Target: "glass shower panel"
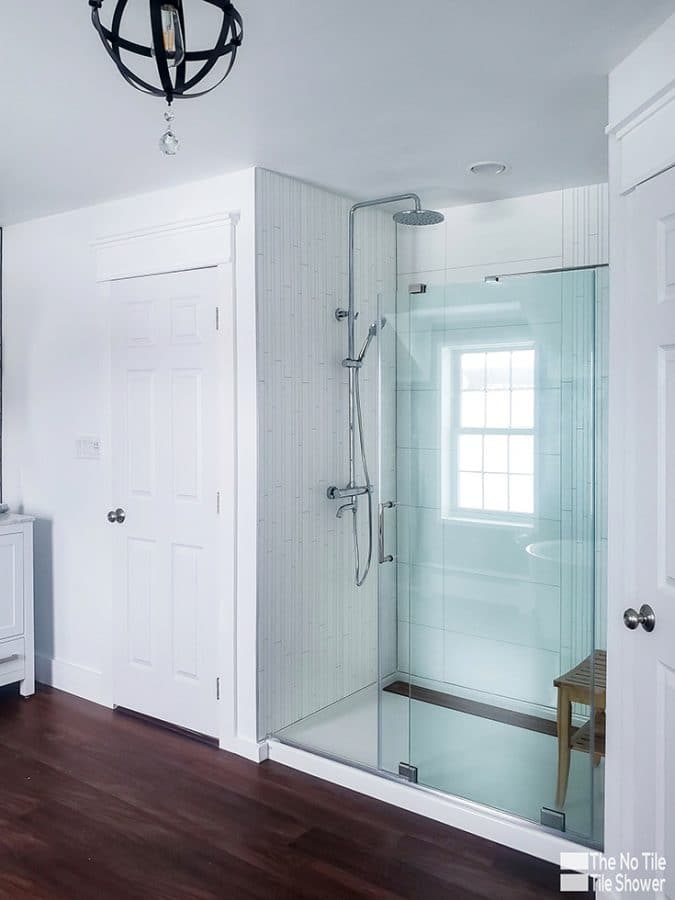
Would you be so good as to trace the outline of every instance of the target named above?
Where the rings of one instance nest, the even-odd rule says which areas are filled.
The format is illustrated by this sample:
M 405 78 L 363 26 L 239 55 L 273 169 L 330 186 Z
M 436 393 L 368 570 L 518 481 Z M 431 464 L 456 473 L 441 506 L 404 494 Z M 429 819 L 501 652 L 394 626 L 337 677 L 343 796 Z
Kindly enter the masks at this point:
M 550 811 L 564 814 L 564 829 L 589 843 L 600 842 L 602 774 L 604 719 L 604 652 L 595 636 L 595 346 L 596 270 L 506 277 L 495 283 L 450 284 L 400 298 L 395 330 L 397 387 L 396 481 L 398 670 L 394 684 L 383 684 L 382 698 L 395 694 L 401 727 L 409 727 L 406 763 L 415 768 L 419 783 L 539 822 Z M 382 701 L 381 761 L 384 769 L 394 771 L 394 757 L 403 752 L 400 738 L 394 752 L 385 724 L 387 699 Z
M 424 294 L 399 293 L 389 310 L 382 300 L 380 319 L 384 316 L 387 324 L 380 334 L 380 401 L 378 507 L 384 535 L 381 554 L 384 559 L 378 567 L 380 628 L 380 768 L 389 773 L 406 775 L 401 766 L 410 765 L 410 696 L 412 676 L 416 662 L 412 657 L 411 630 L 411 611 L 418 607 L 410 598 L 420 588 L 410 561 L 420 537 L 415 533 L 417 522 L 411 512 L 417 503 L 433 506 L 438 486 L 434 465 L 420 466 L 420 462 L 438 455 L 441 442 L 441 419 L 438 392 L 434 392 L 427 344 L 420 340 L 421 315 L 428 331 L 436 328 L 445 315 L 445 286 L 429 287 Z M 427 586 L 436 603 L 440 602 L 440 582 Z M 420 401 L 419 391 L 425 391 L 426 404 Z M 393 418 L 387 412 L 393 408 Z M 393 656 L 388 650 L 393 645 Z
M 401 516 L 401 461 L 399 445 L 410 426 L 409 413 L 410 405 L 404 390 L 408 378 L 409 364 L 408 352 L 410 323 L 406 294 L 393 297 L 383 295 L 378 298 L 378 319 L 382 325 L 378 342 L 379 392 L 377 510 L 379 659 L 378 704 L 379 719 L 378 766 L 383 771 L 398 775 L 400 764 L 409 758 L 410 717 L 409 648 L 407 628 L 409 603 L 409 581 L 406 568 L 398 563 L 398 550 L 407 522 Z

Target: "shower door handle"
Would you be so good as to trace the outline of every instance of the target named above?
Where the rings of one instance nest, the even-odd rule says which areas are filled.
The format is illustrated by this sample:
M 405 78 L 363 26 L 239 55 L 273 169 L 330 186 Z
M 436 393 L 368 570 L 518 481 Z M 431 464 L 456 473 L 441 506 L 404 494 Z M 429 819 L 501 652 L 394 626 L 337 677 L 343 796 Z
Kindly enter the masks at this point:
M 394 561 L 394 555 L 385 555 L 385 542 L 384 519 L 384 513 L 385 509 L 393 509 L 396 505 L 395 501 L 387 501 L 379 504 L 378 531 L 378 550 L 379 548 L 378 559 L 380 564 Z

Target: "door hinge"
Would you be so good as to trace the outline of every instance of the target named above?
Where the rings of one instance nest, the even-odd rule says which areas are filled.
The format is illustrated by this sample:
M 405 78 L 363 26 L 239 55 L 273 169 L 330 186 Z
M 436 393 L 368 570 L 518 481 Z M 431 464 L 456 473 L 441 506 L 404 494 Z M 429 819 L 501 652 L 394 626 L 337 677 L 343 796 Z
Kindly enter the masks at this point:
M 219 307 L 216 307 L 215 314 L 215 323 L 216 331 L 219 331 L 220 323 L 220 316 Z
M 407 780 L 412 783 L 418 783 L 418 771 L 417 767 L 405 762 L 399 762 L 398 771 L 399 776 Z
M 220 677 L 216 677 L 216 699 L 220 701 Z
M 217 515 L 220 515 L 221 505 L 221 495 L 219 491 L 218 491 L 216 495 L 216 509 Z
M 545 807 L 542 807 L 540 813 L 540 823 L 545 826 L 562 832 L 566 832 L 566 814 L 562 811 Z

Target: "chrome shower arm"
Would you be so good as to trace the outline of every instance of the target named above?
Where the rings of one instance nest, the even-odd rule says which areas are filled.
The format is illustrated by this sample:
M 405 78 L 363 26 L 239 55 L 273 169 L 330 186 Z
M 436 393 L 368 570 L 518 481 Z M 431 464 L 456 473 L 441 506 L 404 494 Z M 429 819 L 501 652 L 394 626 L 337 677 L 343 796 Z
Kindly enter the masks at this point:
M 358 210 L 391 203 L 413 200 L 416 210 L 421 211 L 421 201 L 418 195 L 414 193 L 407 193 L 358 202 L 351 207 L 349 215 L 348 250 L 349 255 L 348 264 L 348 311 L 347 315 L 348 323 L 348 358 L 354 358 L 355 346 L 355 319 L 354 260 L 355 214 Z
M 379 205 L 383 205 L 394 202 L 401 202 L 405 200 L 413 200 L 415 203 L 415 207 L 418 211 L 421 210 L 421 201 L 418 195 L 413 192 L 396 195 L 358 202 L 353 205 L 351 209 L 351 215 L 358 209 Z
M 347 311 L 348 341 L 347 359 L 355 360 L 355 277 L 354 266 L 355 244 L 355 214 L 358 210 L 371 207 L 409 200 L 414 202 L 416 210 L 421 210 L 421 201 L 418 195 L 414 193 L 407 193 L 358 202 L 350 208 L 348 230 L 348 307 Z M 349 480 L 352 485 L 355 481 L 355 467 L 356 446 L 354 396 L 354 368 L 349 367 Z

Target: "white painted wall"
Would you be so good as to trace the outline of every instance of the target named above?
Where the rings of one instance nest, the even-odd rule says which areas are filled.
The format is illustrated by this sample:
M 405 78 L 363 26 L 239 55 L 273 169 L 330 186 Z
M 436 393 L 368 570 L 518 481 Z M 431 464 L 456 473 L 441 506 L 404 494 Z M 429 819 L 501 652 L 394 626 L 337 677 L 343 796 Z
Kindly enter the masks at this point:
M 377 564 L 375 558 L 368 581 L 358 590 L 353 582 L 352 514 L 336 519 L 337 503 L 325 497 L 329 484 L 342 486 L 348 482 L 347 373 L 340 363 L 347 354 L 347 326 L 335 320 L 335 307 L 347 305 L 347 224 L 351 200 L 266 170 L 257 170 L 257 199 L 259 463 L 259 737 L 271 733 L 373 682 L 378 676 Z M 359 212 L 356 227 L 356 262 L 357 348 L 376 314 L 378 292 L 393 298 L 395 287 L 395 228 L 391 216 L 372 209 Z M 377 481 L 377 360 L 375 343 L 362 370 L 362 399 L 371 477 Z M 394 608 L 382 648 L 385 669 L 394 667 Z M 362 498 L 359 518 L 365 527 L 366 503 Z M 388 465 L 393 470 L 394 446 L 389 444 Z M 366 553 L 367 537 L 362 528 L 362 554 Z
M 239 693 L 231 708 L 236 732 L 245 742 L 255 740 L 255 503 L 256 479 L 254 237 L 254 171 L 247 171 L 7 227 L 4 232 L 3 487 L 5 500 L 15 509 L 35 514 L 36 632 L 39 678 L 100 703 L 111 703 L 111 644 L 104 613 L 109 603 L 110 537 L 105 513 L 115 503 L 109 489 L 109 339 L 106 309 L 97 290 L 93 242 L 106 237 L 231 213 L 240 215 L 236 231 L 236 297 L 238 483 L 236 487 L 238 546 L 237 678 L 229 680 Z M 75 459 L 75 440 L 80 434 L 102 438 L 103 452 L 100 461 Z M 235 653 L 234 637 L 225 654 Z
M 608 262 L 607 185 L 593 185 L 497 201 L 443 209 L 445 223 L 421 229 L 401 229 L 399 236 L 398 271 L 400 276 L 429 274 L 428 284 L 443 283 L 441 279 L 452 281 L 479 281 L 486 275 Z M 399 285 L 407 288 L 408 281 L 405 277 Z

